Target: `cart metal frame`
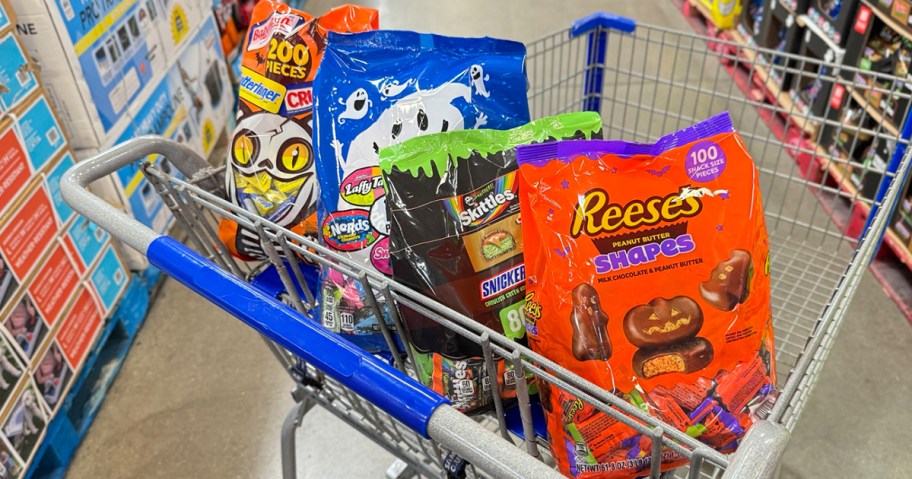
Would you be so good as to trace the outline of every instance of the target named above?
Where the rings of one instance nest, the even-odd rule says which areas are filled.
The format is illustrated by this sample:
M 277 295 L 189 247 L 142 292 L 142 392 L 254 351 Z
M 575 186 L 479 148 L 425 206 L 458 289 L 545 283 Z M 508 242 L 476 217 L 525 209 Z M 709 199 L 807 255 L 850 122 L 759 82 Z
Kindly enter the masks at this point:
M 653 457 L 666 448 L 690 459 L 690 466 L 665 474 L 679 477 L 774 478 L 790 433 L 809 397 L 865 269 L 878 247 L 909 168 L 908 123 L 899 132 L 880 122 L 866 122 L 875 111 L 860 86 L 870 81 L 870 91 L 907 98 L 900 78 L 722 40 L 645 25 L 601 12 L 579 21 L 569 28 L 528 44 L 529 99 L 533 118 L 583 109 L 601 112 L 606 137 L 645 142 L 727 109 L 759 168 L 771 245 L 776 358 L 781 395 L 766 420 L 754 424 L 733 455 L 722 454 L 538 354 L 390 279 L 224 200 L 224 168 L 213 168 L 187 148 L 159 137 L 140 137 L 73 167 L 60 182 L 63 196 L 72 207 L 148 258 L 151 263 L 261 333 L 285 369 L 295 378 L 295 405 L 282 428 L 283 471 L 287 479 L 295 476 L 295 432 L 309 408 L 322 406 L 400 458 L 405 473 L 442 478 L 457 456 L 466 460 L 468 477 L 557 477 L 544 440 L 535 436 L 525 373 L 566 390 L 653 439 Z M 388 362 L 364 352 L 308 319 L 316 304 L 309 290 L 300 295 L 294 283 L 304 285 L 301 262 L 292 255 L 283 263 L 278 251 L 293 251 L 308 261 L 361 281 L 378 318 L 380 302 L 403 304 L 482 346 L 489 371 L 495 371 L 494 356 L 505 358 L 516 367 L 519 426 L 511 427 L 497 393 L 493 413 L 473 418 L 462 415 L 410 376 L 412 359 L 392 341 L 393 329 L 402 329 L 394 307 L 391 327 L 380 321 L 393 358 Z M 160 155 L 186 175 L 186 181 L 173 177 L 149 161 L 142 169 L 186 232 L 189 246 L 152 231 L 88 191 L 90 183 L 152 155 Z M 243 263 L 232 258 L 218 240 L 213 225 L 224 216 L 258 232 L 271 265 L 277 269 L 285 289 L 284 304 L 247 283 L 264 265 Z M 775 76 L 795 77 L 798 83 L 841 88 L 861 103 L 855 117 L 841 118 L 834 102 L 816 114 L 773 84 Z M 841 145 L 851 149 L 870 140 L 892 142 L 892 155 L 883 167 L 854 164 L 837 150 L 820 147 L 830 134 L 841 135 Z M 851 188 L 849 169 L 881 177 L 875 195 L 866 196 Z M 861 212 L 868 216 L 859 236 L 845 234 L 845 226 Z M 729 72 L 739 75 L 760 94 L 746 96 Z M 649 463 L 642 473 L 660 478 L 659 463 Z

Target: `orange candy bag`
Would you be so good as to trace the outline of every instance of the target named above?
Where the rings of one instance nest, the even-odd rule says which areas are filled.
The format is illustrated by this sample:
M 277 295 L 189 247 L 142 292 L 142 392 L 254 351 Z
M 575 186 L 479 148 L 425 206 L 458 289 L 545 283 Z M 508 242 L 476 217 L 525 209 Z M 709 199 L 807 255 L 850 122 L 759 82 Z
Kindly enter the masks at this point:
M 323 56 L 329 31 L 348 33 L 378 29 L 378 10 L 351 5 L 337 7 L 318 17 L 291 8 L 287 5 L 273 0 L 261 0 L 254 9 L 242 52 L 238 120 L 229 147 L 226 176 L 226 188 L 230 201 L 242 207 L 255 209 L 258 215 L 299 234 L 315 236 L 317 229 L 316 206 L 319 189 L 315 168 L 313 141 L 313 82 Z M 224 218 L 220 223 L 219 236 L 232 254 L 243 259 L 267 258 L 256 232 Z
M 766 417 L 776 396 L 770 299 L 769 250 L 756 169 L 726 112 L 649 144 L 608 141 L 570 141 L 518 147 L 521 209 L 528 296 L 524 311 L 531 348 L 550 359 L 720 451 L 731 452 L 752 422 Z M 552 451 L 562 472 L 574 478 L 635 477 L 649 473 L 651 439 L 553 386 L 543 396 Z M 663 471 L 684 464 L 683 457 L 667 449 L 662 456 Z

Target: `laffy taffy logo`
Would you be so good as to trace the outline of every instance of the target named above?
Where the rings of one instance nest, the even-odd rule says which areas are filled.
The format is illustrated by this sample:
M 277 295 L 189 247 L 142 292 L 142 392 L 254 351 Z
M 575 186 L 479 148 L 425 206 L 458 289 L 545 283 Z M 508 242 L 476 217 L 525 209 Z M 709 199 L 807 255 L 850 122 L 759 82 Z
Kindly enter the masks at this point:
M 682 187 L 680 191 L 663 196 L 653 196 L 643 200 L 634 200 L 622 205 L 610 202 L 608 193 L 600 188 L 592 189 L 586 193 L 575 209 L 571 225 L 571 235 L 576 238 L 582 234 L 592 236 L 614 232 L 620 229 L 634 229 L 645 226 L 652 226 L 662 222 L 671 222 L 684 218 L 696 216 L 702 209 L 702 200 L 698 197 L 684 194 L 690 187 Z

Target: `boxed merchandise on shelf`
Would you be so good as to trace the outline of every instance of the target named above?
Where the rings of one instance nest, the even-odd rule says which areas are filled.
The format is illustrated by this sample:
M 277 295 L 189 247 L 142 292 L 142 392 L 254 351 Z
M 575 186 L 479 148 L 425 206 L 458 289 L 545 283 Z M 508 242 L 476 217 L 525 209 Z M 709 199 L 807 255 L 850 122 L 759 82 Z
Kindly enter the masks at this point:
M 7 400 L 0 420 L 3 435 L 11 444 L 17 461 L 26 467 L 30 464 L 44 439 L 45 430 L 61 407 L 64 401 L 101 331 L 104 323 L 97 301 L 87 287 L 79 287 L 70 298 L 66 309 L 46 343 L 29 365 L 19 362 L 12 364 L 13 368 L 7 369 L 9 376 L 15 376 L 14 372 L 19 372 L 19 387 Z
M 95 224 L 78 215 L 65 229 L 63 239 L 64 243 L 71 255 L 79 271 L 84 272 L 90 268 L 99 257 L 104 247 L 108 244 L 109 236 L 106 232 Z
M 53 327 L 80 280 L 80 276 L 65 247 L 58 242 L 53 249 L 44 257 L 40 268 L 33 277 L 28 288 L 28 292 L 33 301 L 38 313 L 42 315 L 51 327 Z
M 838 115 L 838 102 L 831 101 L 831 95 L 841 99 L 837 92 L 834 92 L 834 81 L 823 81 L 827 77 L 831 77 L 838 72 L 826 64 L 841 63 L 846 51 L 836 44 L 806 17 L 798 19 L 805 24 L 804 36 L 798 52 L 800 56 L 817 60 L 813 62 L 804 62 L 796 67 L 804 70 L 799 73 L 795 74 L 790 86 L 789 94 L 795 104 L 797 111 L 805 115 L 810 114 L 816 117 L 828 116 L 831 120 Z M 835 84 L 836 88 L 843 85 Z
M 203 157 L 209 156 L 219 136 L 224 130 L 233 109 L 233 94 L 214 18 L 210 14 L 204 23 L 195 31 L 168 71 L 144 103 L 132 108 L 130 114 L 133 120 L 120 136 L 97 149 L 76 151 L 78 161 L 93 156 L 137 136 L 146 135 L 161 135 L 187 145 Z M 108 193 L 116 197 L 116 203 L 142 223 L 159 232 L 165 232 L 173 222 L 171 212 L 142 173 L 137 163 L 119 170 L 113 178 L 113 191 Z M 131 269 L 144 269 L 148 264 L 140 255 L 127 254 Z M 169 164 L 163 164 L 166 171 L 175 172 Z M 153 163 L 158 158 L 149 158 Z
M 27 377 L 24 373 L 27 369 L 21 359 L 12 346 L 10 341 L 5 334 L 0 334 L 0 417 L 7 412 L 12 404 L 9 400 L 12 395 L 18 390 L 21 384 Z
M 751 37 L 747 37 L 749 45 L 770 49 L 789 54 L 796 54 L 799 50 L 804 30 L 803 25 L 797 20 L 797 16 L 778 0 L 772 2 L 762 11 L 763 15 L 759 27 Z M 772 80 L 773 88 L 782 91 L 790 84 L 793 76 L 789 69 L 795 68 L 797 62 L 784 56 L 774 56 L 770 59 L 765 52 L 758 52 L 759 59 L 772 67 L 769 74 Z M 750 32 L 743 27 L 739 25 L 739 31 L 743 35 Z
M 42 399 L 38 399 L 41 395 L 38 388 L 30 378 L 23 381 L 15 395 L 10 401 L 12 406 L 2 423 L 3 448 L 10 446 L 10 455 L 14 464 L 24 469 L 28 467 L 47 431 L 49 420 L 49 413 Z
M 213 0 L 212 5 L 213 12 L 219 29 L 223 52 L 230 63 L 237 55 L 238 48 L 242 42 L 243 38 L 238 9 L 237 0 Z
M 777 0 L 775 2 L 789 10 L 790 13 L 800 15 L 804 14 L 807 10 L 812 0 Z
M 43 83 L 61 119 L 70 133 L 74 148 L 96 148 L 106 143 L 118 126 L 127 121 L 128 106 L 141 98 L 145 88 L 166 70 L 167 60 L 157 26 L 151 9 L 156 8 L 156 2 L 139 2 L 127 0 L 99 2 L 90 0 L 10 0 L 17 15 L 17 30 L 31 57 L 37 61 Z
M 760 0 L 745 0 L 735 27 L 749 42 L 756 42 L 761 35 L 763 22 L 770 8 L 778 2 L 774 0 L 771 2 Z
M 191 38 L 190 34 L 195 27 L 204 21 L 209 12 L 208 4 L 203 0 L 154 0 L 157 8 L 149 7 L 150 12 L 153 16 L 152 21 L 157 27 L 166 58 L 169 63 L 175 58 L 180 50 Z
M 858 18 L 848 37 L 846 48 L 846 64 L 857 67 L 862 70 L 892 75 L 902 78 L 908 78 L 910 73 L 909 65 L 912 60 L 912 30 L 890 21 L 885 12 L 872 9 L 869 5 L 860 5 Z M 889 90 L 890 85 L 876 82 L 873 77 L 858 75 L 855 79 L 855 87 L 851 93 L 855 100 L 871 111 L 871 116 L 880 117 L 886 128 L 897 133 L 907 115 L 909 108 L 908 98 L 892 94 Z M 912 84 L 906 83 L 904 87 L 908 93 Z
M 12 206 L 14 201 L 29 184 L 35 172 L 33 170 L 24 146 L 16 132 L 12 122 L 0 120 L 0 125 L 4 125 L 0 129 L 0 148 L 2 152 L 0 156 L 0 171 L 4 171 L 4 180 L 0 185 L 0 216 Z
M 51 197 L 53 206 L 61 225 L 67 225 L 75 215 L 75 213 L 62 197 L 59 184 L 62 176 L 68 169 L 74 165 L 72 153 L 68 149 L 61 153 L 61 157 L 53 162 L 54 166 L 46 172 L 41 174 L 45 185 Z
M 728 29 L 734 27 L 738 20 L 742 7 L 742 0 L 696 0 L 695 6 L 706 12 L 708 18 L 720 29 Z
M 98 302 L 100 309 L 105 317 L 111 312 L 123 295 L 128 285 L 129 275 L 124 262 L 110 241 L 102 251 L 92 271 L 88 274 L 87 281 L 91 290 Z
M 41 170 L 67 148 L 67 142 L 63 134 L 56 116 L 45 96 L 41 93 L 37 93 L 11 112 L 9 116 L 14 119 L 13 123 L 26 148 L 33 170 L 37 171 Z
M 25 50 L 11 30 L 7 30 L 6 33 L 0 34 L 0 58 L 5 59 L 0 66 L 0 83 L 3 87 L 0 91 L 0 113 L 5 114 L 31 95 L 38 87 L 38 82 L 35 76 Z
M 855 15 L 858 9 L 858 0 L 847 0 L 833 1 L 811 0 L 807 13 L 809 23 L 819 28 L 822 33 L 838 47 L 843 47 L 849 31 L 855 19 Z
M 31 187 L 22 194 L 15 206 L 0 219 L 0 254 L 6 259 L 6 264 L 20 282 L 29 276 L 58 233 L 59 226 L 54 213 L 51 198 L 45 187 L 38 182 L 33 182 Z

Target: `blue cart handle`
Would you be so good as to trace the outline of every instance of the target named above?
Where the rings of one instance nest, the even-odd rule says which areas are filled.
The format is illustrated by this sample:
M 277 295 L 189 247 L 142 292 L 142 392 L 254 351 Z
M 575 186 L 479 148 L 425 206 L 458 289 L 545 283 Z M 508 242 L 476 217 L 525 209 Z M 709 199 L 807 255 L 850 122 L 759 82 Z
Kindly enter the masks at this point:
M 206 163 L 188 148 L 160 137 L 147 136 L 134 139 L 72 167 L 61 178 L 60 187 L 63 198 L 73 209 L 139 252 L 145 254 L 150 262 L 183 284 L 247 324 L 271 340 L 320 369 L 327 375 L 368 400 L 385 412 L 423 436 L 432 438 L 495 477 L 561 477 L 557 472 L 529 456 L 446 404 L 445 399 L 378 359 L 343 340 L 274 299 L 260 292 L 174 239 L 160 235 L 87 190 L 89 184 L 147 156 L 159 154 L 191 178 L 203 171 Z

